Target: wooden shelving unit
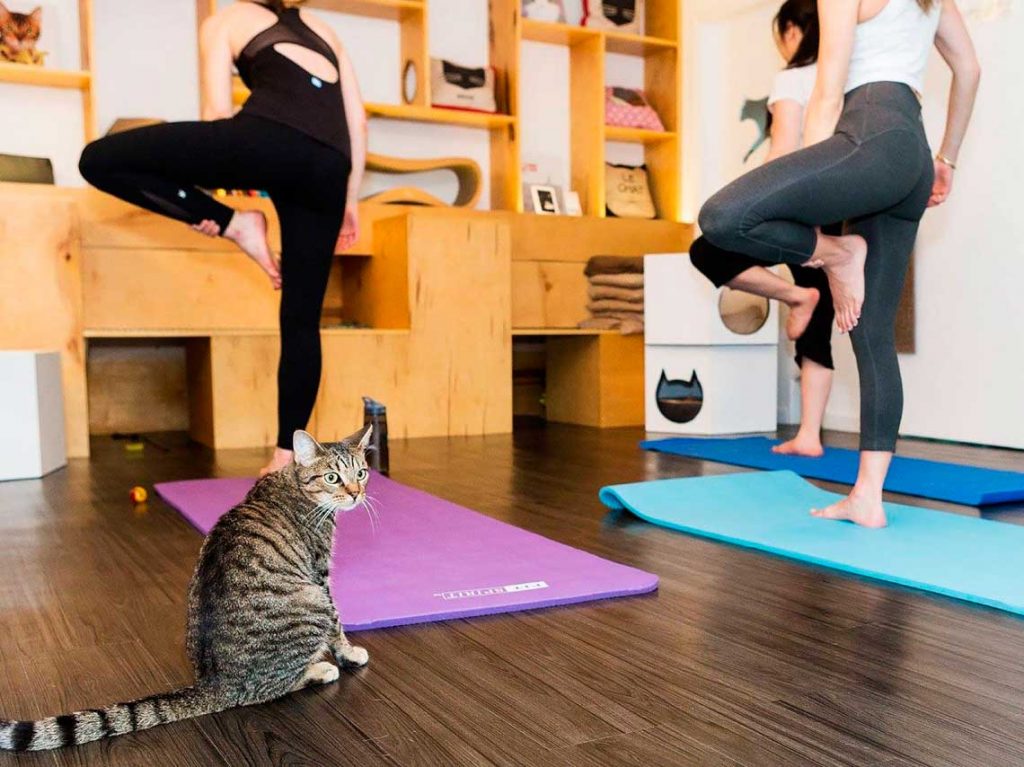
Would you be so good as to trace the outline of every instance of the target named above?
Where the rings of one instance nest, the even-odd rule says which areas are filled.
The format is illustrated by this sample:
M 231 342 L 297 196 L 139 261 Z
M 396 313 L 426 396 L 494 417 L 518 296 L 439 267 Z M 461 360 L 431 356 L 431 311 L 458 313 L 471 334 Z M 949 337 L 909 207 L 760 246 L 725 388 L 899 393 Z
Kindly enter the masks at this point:
M 521 17 L 521 0 L 489 0 L 490 26 L 490 64 L 497 72 L 497 98 L 500 115 L 433 108 L 430 100 L 427 0 L 310 0 L 305 7 L 393 20 L 399 25 L 401 40 L 401 70 L 413 66 L 419 88 L 409 104 L 366 104 L 369 118 L 401 120 L 479 128 L 490 132 L 491 208 L 522 213 L 521 162 L 521 125 L 519 105 L 519 75 L 523 40 L 565 46 L 570 50 L 571 186 L 580 196 L 586 217 L 605 217 L 605 142 L 623 142 L 642 145 L 659 218 L 678 221 L 680 213 L 680 103 L 681 70 L 679 0 L 646 0 L 645 35 L 631 35 L 557 23 L 539 22 Z M 664 132 L 612 127 L 604 125 L 605 56 L 610 53 L 643 57 L 645 76 L 644 90 L 666 126 Z M 216 10 L 217 0 L 196 0 L 199 23 Z M 234 90 L 235 104 L 243 104 L 249 93 L 237 78 Z
M 77 90 L 82 92 L 84 137 L 87 142 L 96 136 L 95 118 L 95 101 L 92 74 L 91 70 L 93 54 L 93 15 L 92 0 L 79 0 L 78 5 L 80 36 L 80 56 L 81 68 L 77 70 L 63 70 L 37 66 L 0 62 L 0 82 L 29 86 Z

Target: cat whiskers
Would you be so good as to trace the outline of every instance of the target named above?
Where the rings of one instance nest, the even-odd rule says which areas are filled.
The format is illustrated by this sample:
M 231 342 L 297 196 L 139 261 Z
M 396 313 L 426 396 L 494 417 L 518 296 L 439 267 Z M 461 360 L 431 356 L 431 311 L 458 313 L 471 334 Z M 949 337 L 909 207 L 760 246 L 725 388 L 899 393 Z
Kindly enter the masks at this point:
M 367 513 L 368 518 L 370 522 L 374 537 L 380 529 L 380 520 L 378 500 L 364 493 L 364 498 L 362 504 Z

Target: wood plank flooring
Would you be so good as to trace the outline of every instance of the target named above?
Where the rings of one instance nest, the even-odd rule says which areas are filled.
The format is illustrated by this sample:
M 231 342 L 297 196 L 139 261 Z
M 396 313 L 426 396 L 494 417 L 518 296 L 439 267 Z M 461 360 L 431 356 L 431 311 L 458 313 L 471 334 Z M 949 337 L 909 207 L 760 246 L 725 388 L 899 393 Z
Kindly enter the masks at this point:
M 371 665 L 327 688 L 307 691 L 272 704 L 210 716 L 71 750 L 19 756 L 0 754 L 0 765 L 184 767 L 289 765 L 580 766 L 835 767 L 1019 767 L 1024 764 L 1024 621 L 1003 613 L 845 576 L 659 529 L 622 514 L 609 514 L 596 499 L 601 485 L 648 478 L 733 472 L 741 469 L 639 451 L 639 429 L 600 430 L 522 422 L 510 436 L 393 442 L 390 450 L 394 478 L 541 534 L 662 576 L 656 595 L 529 613 L 361 633 L 357 640 L 371 651 Z M 79 461 L 41 481 L 0 483 L 0 718 L 34 718 L 136 697 L 190 682 L 183 646 L 185 591 L 201 538 L 158 499 L 137 510 L 126 499 L 130 486 L 186 478 L 251 475 L 262 463 L 262 451 L 211 451 L 163 433 L 138 456 L 107 439 L 95 439 L 93 460 Z M 1024 453 L 908 441 L 901 453 L 1024 470 Z M 985 515 L 1009 523 L 1024 523 L 1024 507 L 1003 507 Z M 928 502 L 951 513 L 979 515 L 977 510 Z M 830 434 L 829 442 L 851 447 L 852 435 Z

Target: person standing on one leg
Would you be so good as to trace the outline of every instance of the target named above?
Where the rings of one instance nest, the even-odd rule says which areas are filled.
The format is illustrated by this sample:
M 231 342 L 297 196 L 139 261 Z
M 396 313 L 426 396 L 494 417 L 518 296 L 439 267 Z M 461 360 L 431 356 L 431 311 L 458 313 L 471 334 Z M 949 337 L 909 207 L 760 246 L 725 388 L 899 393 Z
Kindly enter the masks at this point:
M 796 361 L 801 370 L 801 426 L 795 438 L 773 448 L 773 452 L 817 457 L 823 454 L 820 434 L 825 410 L 831 389 L 833 364 L 831 349 L 831 338 L 834 313 L 827 278 L 820 269 L 789 265 L 795 284 L 791 284 L 748 256 L 723 252 L 700 237 L 691 247 L 692 262 L 718 287 L 726 285 L 785 303 L 790 308 L 786 331 L 790 340 L 796 342 Z M 819 29 L 816 0 L 785 0 L 773 21 L 776 45 L 787 65 L 776 77 L 768 101 L 768 108 L 772 114 L 770 144 L 767 163 L 801 148 L 805 109 L 814 87 L 819 45 Z M 841 234 L 841 226 L 824 227 L 828 234 Z
M 823 518 L 849 520 L 872 528 L 886 525 L 881 492 L 896 443 L 902 412 L 902 387 L 895 344 L 895 316 L 918 226 L 926 207 L 945 201 L 952 184 L 952 174 L 970 118 L 981 72 L 968 33 L 953 0 L 821 0 L 818 6 L 821 37 L 817 79 L 808 107 L 804 135 L 805 148 L 751 171 L 710 198 L 698 217 L 706 239 L 719 250 L 739 253 L 766 264 L 788 263 L 822 268 L 829 281 L 840 330 L 851 333 L 861 384 L 861 461 L 857 482 L 847 499 L 813 514 Z M 932 159 L 921 120 L 920 97 L 927 60 L 933 42 L 953 72 L 945 137 L 936 159 Z M 819 227 L 838 221 L 847 222 L 842 236 L 823 233 Z
M 263 473 L 281 468 L 290 462 L 293 432 L 305 427 L 315 404 L 321 376 L 320 318 L 335 246 L 351 247 L 358 235 L 357 194 L 366 162 L 366 116 L 351 62 L 329 25 L 299 8 L 297 0 L 238 1 L 205 20 L 200 35 L 204 105 L 203 122 L 168 123 L 112 135 L 87 145 L 79 162 L 83 177 L 96 187 L 133 204 L 192 225 L 199 232 L 232 240 L 266 272 L 275 288 L 283 290 L 280 309 L 281 353 L 278 374 L 278 435 L 276 451 Z M 278 265 L 267 242 L 266 221 L 263 213 L 235 211 L 201 191 L 216 188 L 265 189 L 276 208 L 281 225 L 282 259 Z M 235 65 L 252 94 L 239 113 L 232 117 L 232 70 Z

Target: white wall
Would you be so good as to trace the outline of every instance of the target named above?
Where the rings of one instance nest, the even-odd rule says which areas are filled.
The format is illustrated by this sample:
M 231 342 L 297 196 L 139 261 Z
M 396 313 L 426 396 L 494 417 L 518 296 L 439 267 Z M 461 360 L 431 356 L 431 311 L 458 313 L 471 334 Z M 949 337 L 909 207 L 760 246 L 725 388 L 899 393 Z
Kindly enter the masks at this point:
M 95 0 L 95 64 L 98 129 L 103 134 L 118 117 L 157 117 L 170 120 L 197 119 L 199 109 L 195 4 L 192 0 Z M 77 92 L 0 84 L 0 112 L 7 116 L 0 138 L 0 152 L 52 157 L 59 185 L 78 185 L 77 160 L 82 147 L 81 99 Z M 556 183 L 569 185 L 568 56 L 562 47 L 525 43 L 523 53 L 521 104 L 523 116 L 523 160 L 543 163 Z M 400 41 L 396 22 L 323 12 L 350 52 L 366 101 L 400 103 Z M 469 156 L 485 170 L 481 207 L 489 207 L 489 139 L 488 132 L 469 128 L 373 120 L 370 135 L 370 151 L 406 157 Z M 488 0 L 429 0 L 430 54 L 472 66 L 488 63 Z M 45 0 L 42 49 L 53 51 L 49 64 L 63 68 L 78 67 L 77 0 Z M 609 56 L 609 79 L 616 84 L 642 84 L 642 71 L 637 57 Z M 455 179 L 449 174 L 437 173 L 410 179 L 446 200 L 455 196 Z M 642 162 L 640 148 L 611 146 L 608 158 L 621 162 Z M 363 194 L 382 188 L 386 179 L 368 176 Z M 582 6 L 578 0 L 565 3 L 569 16 L 578 17 Z
M 1024 250 L 1016 223 L 1024 206 L 1024 154 L 1020 150 L 1020 126 L 1024 120 L 1024 100 L 1017 98 L 1022 59 L 1019 40 L 1024 39 L 1024 10 L 1020 9 L 996 20 L 969 22 L 985 72 L 974 121 L 960 160 L 954 191 L 948 204 L 926 213 L 916 251 L 917 353 L 901 357 L 906 402 L 902 430 L 904 435 L 1024 448 L 1024 316 L 1019 309 L 1024 281 Z M 754 85 L 762 76 L 773 51 L 768 23 L 776 4 L 738 0 L 699 0 L 687 9 L 690 85 L 684 121 L 690 126 L 684 159 L 684 183 L 688 216 L 694 218 L 700 202 L 717 189 L 722 176 L 733 177 L 743 169 L 735 166 L 735 150 L 746 140 L 713 120 L 734 120 L 742 101 L 734 90 L 737 80 Z M 837 377 L 826 420 L 827 427 L 853 431 L 859 428 L 859 397 L 855 363 L 848 337 L 834 336 Z M 929 70 L 923 116 L 933 148 L 940 144 L 950 74 L 936 54 Z M 760 43 L 750 35 L 760 26 Z

